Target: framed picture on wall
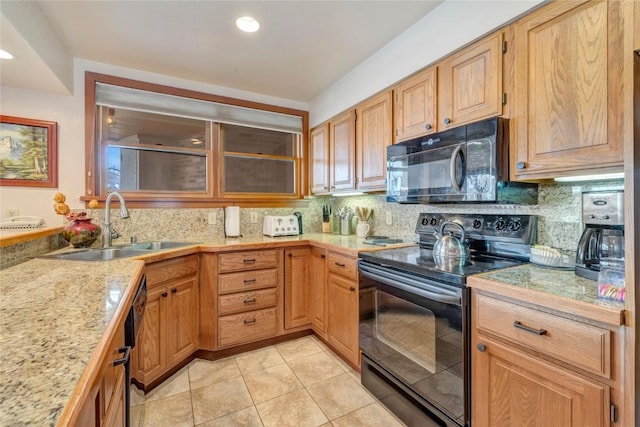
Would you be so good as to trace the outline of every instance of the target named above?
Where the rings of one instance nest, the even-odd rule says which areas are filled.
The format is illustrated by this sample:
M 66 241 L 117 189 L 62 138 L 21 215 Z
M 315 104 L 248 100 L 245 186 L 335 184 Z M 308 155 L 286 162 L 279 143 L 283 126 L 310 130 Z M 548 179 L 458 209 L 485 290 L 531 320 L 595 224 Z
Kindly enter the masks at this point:
M 57 141 L 58 131 L 56 122 L 37 120 L 0 115 L 0 186 L 51 187 L 57 187 L 58 178 L 57 169 Z

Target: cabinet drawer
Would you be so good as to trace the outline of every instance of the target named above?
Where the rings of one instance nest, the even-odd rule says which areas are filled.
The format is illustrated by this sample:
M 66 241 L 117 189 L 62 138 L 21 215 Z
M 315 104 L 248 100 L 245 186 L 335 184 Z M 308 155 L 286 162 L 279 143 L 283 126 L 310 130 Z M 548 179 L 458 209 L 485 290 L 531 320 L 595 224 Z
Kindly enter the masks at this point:
M 327 264 L 328 264 L 328 271 L 339 274 L 347 278 L 354 280 L 358 280 L 357 258 L 351 257 L 329 252 Z
M 275 336 L 276 332 L 276 307 L 220 317 L 218 320 L 219 342 L 220 347 L 254 341 Z
M 513 304 L 482 295 L 477 295 L 474 319 L 479 330 L 492 333 L 505 338 L 511 341 L 579 368 L 610 378 L 611 372 L 611 331 L 551 314 Z
M 249 292 L 243 292 L 224 295 L 219 297 L 219 315 L 224 315 L 275 306 L 277 299 L 276 288 L 272 288 L 270 289 L 260 290 Z
M 147 279 L 147 286 L 150 287 L 167 281 L 173 279 L 190 275 L 197 274 L 198 270 L 198 260 L 197 255 L 191 255 L 189 256 L 181 257 L 153 263 L 145 266 L 145 272 Z
M 224 274 L 218 275 L 218 290 L 219 294 L 224 294 L 228 293 L 258 289 L 277 286 L 277 271 L 274 267 L 273 269 Z
M 260 251 L 253 251 L 219 254 L 219 271 L 220 273 L 268 268 L 277 266 L 277 255 L 275 250 L 264 250 Z

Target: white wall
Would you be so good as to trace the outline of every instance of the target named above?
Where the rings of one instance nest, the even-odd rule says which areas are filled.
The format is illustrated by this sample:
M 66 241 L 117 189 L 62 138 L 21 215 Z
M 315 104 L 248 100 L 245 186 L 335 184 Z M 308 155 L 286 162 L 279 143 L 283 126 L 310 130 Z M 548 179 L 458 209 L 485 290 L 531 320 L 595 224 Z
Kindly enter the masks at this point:
M 63 225 L 63 218 L 53 212 L 53 196 L 58 190 L 67 196 L 67 202 L 71 208 L 83 208 L 84 204 L 79 199 L 85 192 L 85 172 L 84 159 L 85 153 L 84 128 L 85 124 L 84 111 L 84 72 L 90 71 L 219 95 L 303 110 L 308 110 L 308 105 L 300 102 L 217 86 L 146 72 L 89 61 L 77 59 L 74 62 L 74 94 L 70 96 L 0 86 L 0 114 L 5 115 L 44 120 L 57 122 L 59 131 L 58 146 L 58 189 L 47 189 L 23 187 L 0 187 L 0 219 L 5 218 L 7 209 L 19 209 L 21 215 L 36 215 L 44 218 L 48 226 Z
M 468 0 L 447 0 L 348 73 L 310 102 L 310 127 L 314 126 L 351 107 L 370 96 L 443 57 L 449 53 L 514 19 L 542 2 L 541 0 L 512 0 L 508 1 Z

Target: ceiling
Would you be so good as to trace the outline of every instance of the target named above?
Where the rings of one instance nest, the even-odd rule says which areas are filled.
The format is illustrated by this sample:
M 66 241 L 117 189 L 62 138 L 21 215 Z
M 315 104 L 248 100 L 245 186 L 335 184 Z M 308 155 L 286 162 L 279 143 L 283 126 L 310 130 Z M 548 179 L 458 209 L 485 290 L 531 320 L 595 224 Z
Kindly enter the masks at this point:
M 156 73 L 303 102 L 309 102 L 352 69 L 433 9 L 442 1 L 299 1 L 38 1 L 40 8 L 72 57 Z M 25 79 L 23 73 L 29 70 L 33 74 L 38 67 L 6 67 L 3 60 L 2 85 L 44 84 L 32 75 Z M 261 29 L 255 33 L 242 33 L 234 26 L 235 18 L 249 14 L 260 21 Z M 3 32 L 2 44 L 9 40 Z

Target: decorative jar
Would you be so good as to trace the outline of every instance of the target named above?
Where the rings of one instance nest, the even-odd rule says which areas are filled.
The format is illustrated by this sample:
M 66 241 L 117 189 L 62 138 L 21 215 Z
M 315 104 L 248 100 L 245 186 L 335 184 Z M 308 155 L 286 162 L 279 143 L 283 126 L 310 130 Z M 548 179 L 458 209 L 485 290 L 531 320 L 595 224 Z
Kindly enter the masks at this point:
M 83 218 L 77 218 L 69 222 L 64 228 L 62 234 L 65 240 L 66 240 L 76 248 L 83 248 L 88 247 L 96 241 L 101 235 L 101 226 L 92 223 L 92 218 L 85 217 Z

